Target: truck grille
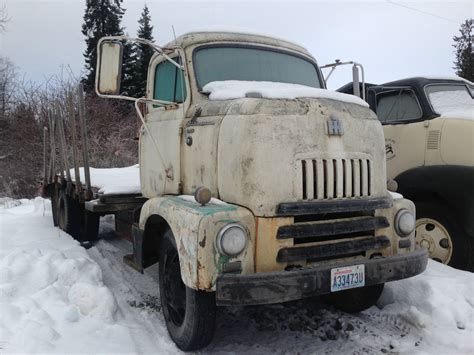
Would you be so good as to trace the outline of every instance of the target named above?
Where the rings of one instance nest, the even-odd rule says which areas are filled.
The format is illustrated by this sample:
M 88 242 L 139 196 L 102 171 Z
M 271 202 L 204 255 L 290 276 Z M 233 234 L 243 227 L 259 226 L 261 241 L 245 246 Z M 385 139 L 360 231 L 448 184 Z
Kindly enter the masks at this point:
M 277 255 L 277 262 L 293 262 L 300 261 L 313 262 L 353 256 L 364 255 L 366 251 L 371 250 L 375 251 L 386 248 L 390 246 L 390 240 L 384 235 L 376 236 L 376 230 L 391 226 L 385 217 L 379 217 L 371 215 L 362 215 L 361 213 L 360 217 L 353 217 L 339 218 L 332 220 L 313 221 L 293 224 L 279 227 L 277 234 L 277 239 L 293 239 L 293 246 L 280 249 Z
M 372 177 L 372 162 L 368 159 L 305 159 L 301 161 L 302 183 L 302 199 L 306 200 L 319 199 L 317 200 L 332 199 L 338 199 L 364 197 L 372 196 L 372 185 L 371 181 Z

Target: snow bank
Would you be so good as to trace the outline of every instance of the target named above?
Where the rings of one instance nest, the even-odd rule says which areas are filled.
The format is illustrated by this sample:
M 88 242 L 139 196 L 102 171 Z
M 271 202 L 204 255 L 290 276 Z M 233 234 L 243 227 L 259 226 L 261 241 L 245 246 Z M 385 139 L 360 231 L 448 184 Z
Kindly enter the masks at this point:
M 378 303 L 384 313 L 401 315 L 403 319 L 420 330 L 423 340 L 420 344 L 417 353 L 457 354 L 459 353 L 472 354 L 474 347 L 474 273 L 460 271 L 434 261 L 429 260 L 427 270 L 422 274 L 409 279 L 388 283 Z M 396 348 L 397 352 L 404 353 L 408 350 L 408 345 L 401 340 L 394 340 L 392 345 Z
M 140 185 L 139 164 L 128 167 L 120 168 L 110 168 L 104 169 L 94 168 L 90 168 L 91 182 L 91 186 L 98 188 L 100 193 L 107 194 L 137 194 L 141 193 Z M 85 181 L 84 168 L 80 167 L 80 180 L 84 185 Z M 74 169 L 70 169 L 71 177 L 75 182 L 75 173 Z
M 117 323 L 117 307 L 114 297 L 108 288 L 103 285 L 101 268 L 90 258 L 85 250 L 68 235 L 53 227 L 49 201 L 38 198 L 33 201 L 21 200 L 19 205 L 10 208 L 12 202 L 0 204 L 0 221 L 1 225 L 0 242 L 0 346 L 1 352 L 43 352 L 70 353 L 71 351 L 85 353 L 95 352 L 114 353 L 135 351 L 127 326 Z
M 298 84 L 283 83 L 263 81 L 245 81 L 229 80 L 227 81 L 215 81 L 207 84 L 203 87 L 203 91 L 209 94 L 210 100 L 225 100 L 243 98 L 249 93 L 259 95 L 264 98 L 275 99 L 291 99 L 308 97 L 317 98 L 324 98 L 346 102 L 368 107 L 367 103 L 361 99 L 355 96 L 336 92 L 324 89 L 320 89 Z
M 474 120 L 474 101 L 467 90 L 454 90 L 452 91 L 441 91 L 429 93 L 429 98 L 434 109 L 438 113 L 443 117 L 450 118 L 456 118 L 470 120 Z

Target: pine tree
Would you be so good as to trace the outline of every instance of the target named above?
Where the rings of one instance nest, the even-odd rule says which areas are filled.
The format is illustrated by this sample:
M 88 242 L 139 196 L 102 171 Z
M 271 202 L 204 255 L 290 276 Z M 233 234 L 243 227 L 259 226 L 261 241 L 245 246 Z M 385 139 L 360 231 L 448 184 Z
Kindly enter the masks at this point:
M 151 58 L 155 51 L 149 46 L 142 44 L 137 44 L 137 50 L 136 63 L 135 67 L 134 80 L 136 88 L 136 97 L 142 97 L 146 95 L 146 86 L 148 66 Z M 137 31 L 137 36 L 150 41 L 154 41 L 152 33 L 154 28 L 151 24 L 151 17 L 147 5 L 145 5 L 140 18 L 138 21 L 139 27 Z
M 121 26 L 121 21 L 124 14 L 124 10 L 121 6 L 122 0 L 86 0 L 86 7 L 82 29 L 83 36 L 86 36 L 86 50 L 84 54 L 85 60 L 86 75 L 82 78 L 86 91 L 90 92 L 94 89 L 97 55 L 96 50 L 99 39 L 104 36 L 119 36 L 124 34 L 123 29 Z M 130 54 L 130 46 L 126 45 L 124 48 L 124 59 L 123 57 L 124 73 L 123 78 L 126 79 L 122 81 L 126 86 L 129 73 L 133 58 Z
M 474 82 L 474 60 L 472 44 L 473 40 L 473 19 L 468 19 L 461 25 L 460 32 L 461 36 L 454 36 L 453 38 L 454 42 L 453 46 L 455 49 L 456 59 L 454 62 L 455 66 L 456 74 L 461 77 Z

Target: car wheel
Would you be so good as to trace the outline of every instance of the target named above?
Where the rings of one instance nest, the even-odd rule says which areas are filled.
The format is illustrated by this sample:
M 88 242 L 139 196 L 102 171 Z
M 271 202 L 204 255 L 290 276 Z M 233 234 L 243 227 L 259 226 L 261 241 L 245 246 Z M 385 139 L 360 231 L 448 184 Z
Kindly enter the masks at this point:
M 436 261 L 458 268 L 466 270 L 472 270 L 472 265 L 470 265 L 470 254 L 472 246 L 472 241 L 467 234 L 464 233 L 463 229 L 456 219 L 452 212 L 443 207 L 442 203 L 434 201 L 428 201 L 416 202 L 416 211 L 417 217 L 415 233 L 416 246 L 419 248 L 424 248 L 428 250 L 430 258 Z
M 211 341 L 214 335 L 216 316 L 215 293 L 195 290 L 188 287 L 183 283 L 180 270 L 179 255 L 177 249 L 175 240 L 171 230 L 168 229 L 164 234 L 160 247 L 159 254 L 159 282 L 161 303 L 166 324 L 170 336 L 179 348 L 184 351 L 198 350 L 208 345 Z

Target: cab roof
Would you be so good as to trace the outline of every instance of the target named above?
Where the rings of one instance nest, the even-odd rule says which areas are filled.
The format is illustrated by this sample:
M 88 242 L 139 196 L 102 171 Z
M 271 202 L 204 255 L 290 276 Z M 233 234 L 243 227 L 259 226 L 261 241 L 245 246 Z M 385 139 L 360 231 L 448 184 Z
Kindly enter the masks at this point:
M 169 48 L 176 47 L 180 47 L 185 48 L 192 45 L 201 44 L 205 44 L 215 42 L 248 42 L 258 44 L 281 47 L 302 53 L 312 58 L 313 57 L 306 48 L 295 43 L 282 39 L 265 35 L 241 32 L 213 31 L 198 31 L 196 32 L 190 32 L 182 35 L 167 44 L 165 47 Z

